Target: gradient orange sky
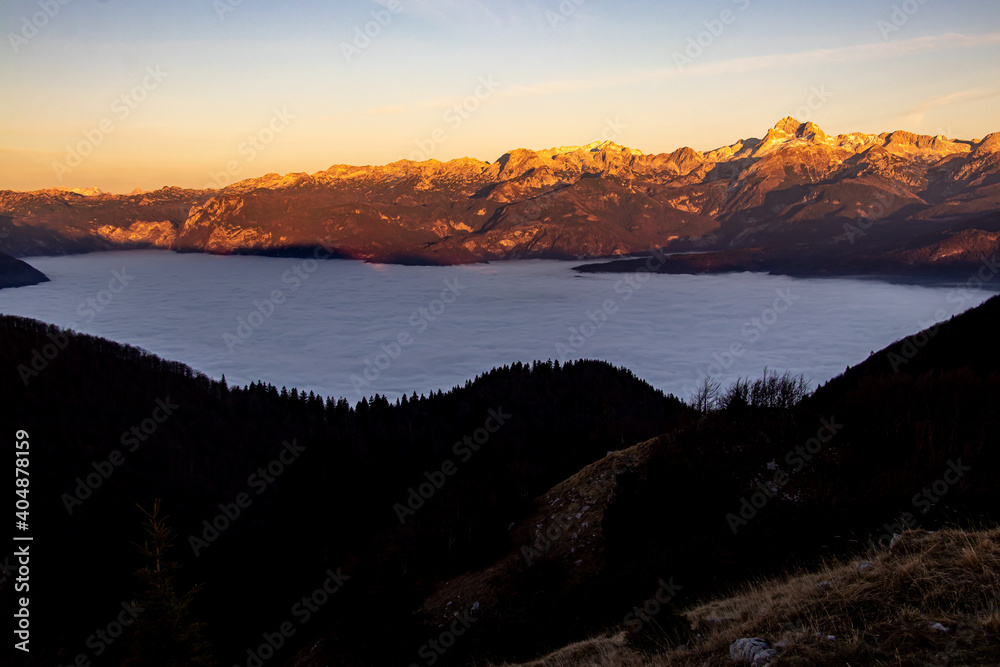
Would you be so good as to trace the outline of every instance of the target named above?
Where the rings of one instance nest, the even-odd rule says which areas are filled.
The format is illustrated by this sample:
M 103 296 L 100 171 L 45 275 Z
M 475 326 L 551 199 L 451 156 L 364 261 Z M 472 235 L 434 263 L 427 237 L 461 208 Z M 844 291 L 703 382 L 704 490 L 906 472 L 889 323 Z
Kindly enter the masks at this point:
M 7 0 L 0 9 L 4 35 L 0 73 L 5 94 L 0 127 L 0 189 L 31 190 L 55 186 L 96 187 L 115 193 L 166 186 L 213 187 L 270 172 L 315 172 L 336 164 L 381 164 L 401 159 L 473 157 L 489 161 L 516 147 L 540 149 L 608 138 L 648 153 L 668 152 L 685 145 L 704 150 L 759 136 L 786 114 L 816 122 L 829 133 L 904 130 L 971 140 L 999 130 L 1000 5 L 995 0 L 807 3 L 784 0 L 737 0 L 664 2 L 437 0 L 330 1 L 150 0 Z

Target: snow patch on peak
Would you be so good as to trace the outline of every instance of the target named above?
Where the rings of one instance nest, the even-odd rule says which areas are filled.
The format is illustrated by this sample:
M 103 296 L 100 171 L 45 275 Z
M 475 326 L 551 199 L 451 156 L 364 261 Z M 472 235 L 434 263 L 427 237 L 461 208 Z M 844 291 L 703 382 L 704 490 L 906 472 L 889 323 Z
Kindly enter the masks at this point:
M 793 135 L 797 133 L 802 123 L 791 116 L 787 116 L 774 125 L 772 129 L 777 132 Z
M 76 188 L 57 187 L 53 189 L 62 192 L 72 193 L 84 196 L 99 196 L 107 193 L 96 187 L 85 188 L 75 187 Z
M 580 151 L 592 153 L 599 152 L 603 150 L 618 151 L 628 152 L 632 155 L 644 155 L 641 151 L 616 144 L 612 141 L 608 140 L 597 140 L 581 146 L 576 145 L 562 146 L 544 151 L 542 153 L 554 156 L 568 154 Z

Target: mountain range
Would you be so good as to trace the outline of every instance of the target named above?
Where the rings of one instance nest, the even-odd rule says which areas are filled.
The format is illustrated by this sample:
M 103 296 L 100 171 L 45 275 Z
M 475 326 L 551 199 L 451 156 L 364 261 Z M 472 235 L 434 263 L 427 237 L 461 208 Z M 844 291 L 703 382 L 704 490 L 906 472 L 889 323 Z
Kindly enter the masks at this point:
M 770 270 L 803 273 L 966 271 L 998 248 L 1000 221 L 1000 132 L 970 141 L 902 132 L 828 135 L 816 125 L 786 117 L 764 135 L 705 152 L 682 148 L 668 154 L 648 154 L 607 141 L 536 151 L 516 148 L 493 162 L 464 158 L 447 161 L 401 161 L 382 166 L 335 165 L 318 173 L 266 174 L 214 190 L 170 188 L 115 196 L 93 188 L 0 191 L 0 250 L 17 257 L 131 248 L 166 248 L 186 252 L 300 255 L 322 246 L 333 256 L 394 263 L 450 264 L 521 258 L 585 259 L 644 253 L 653 248 L 713 254 L 697 261 L 674 261 L 673 271 Z

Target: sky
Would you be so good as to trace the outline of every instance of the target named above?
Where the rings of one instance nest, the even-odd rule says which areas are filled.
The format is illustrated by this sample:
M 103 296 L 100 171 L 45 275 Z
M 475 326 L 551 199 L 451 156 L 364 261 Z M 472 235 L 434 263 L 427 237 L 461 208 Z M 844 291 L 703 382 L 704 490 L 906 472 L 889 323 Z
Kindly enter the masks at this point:
M 993 0 L 938 0 L 805 2 L 790 0 L 504 0 L 4 0 L 0 9 L 0 87 L 0 190 L 91 187 L 114 193 L 171 186 L 216 187 L 268 173 L 317 172 L 336 164 L 377 165 L 400 160 L 475 158 L 491 162 L 513 148 L 542 149 L 606 139 L 649 153 L 670 152 L 684 146 L 707 150 L 761 135 L 785 115 L 816 123 L 828 133 L 908 131 L 974 140 L 1000 130 L 1000 4 Z

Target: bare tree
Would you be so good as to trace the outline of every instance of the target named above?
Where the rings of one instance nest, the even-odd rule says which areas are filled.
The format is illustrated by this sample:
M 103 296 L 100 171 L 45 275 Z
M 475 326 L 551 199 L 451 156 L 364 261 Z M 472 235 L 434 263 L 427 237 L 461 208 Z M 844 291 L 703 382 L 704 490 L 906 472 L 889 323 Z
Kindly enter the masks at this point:
M 719 402 L 721 391 L 721 386 L 720 382 L 713 379 L 709 376 L 706 376 L 689 400 L 691 406 L 702 415 L 705 415 L 716 408 Z

